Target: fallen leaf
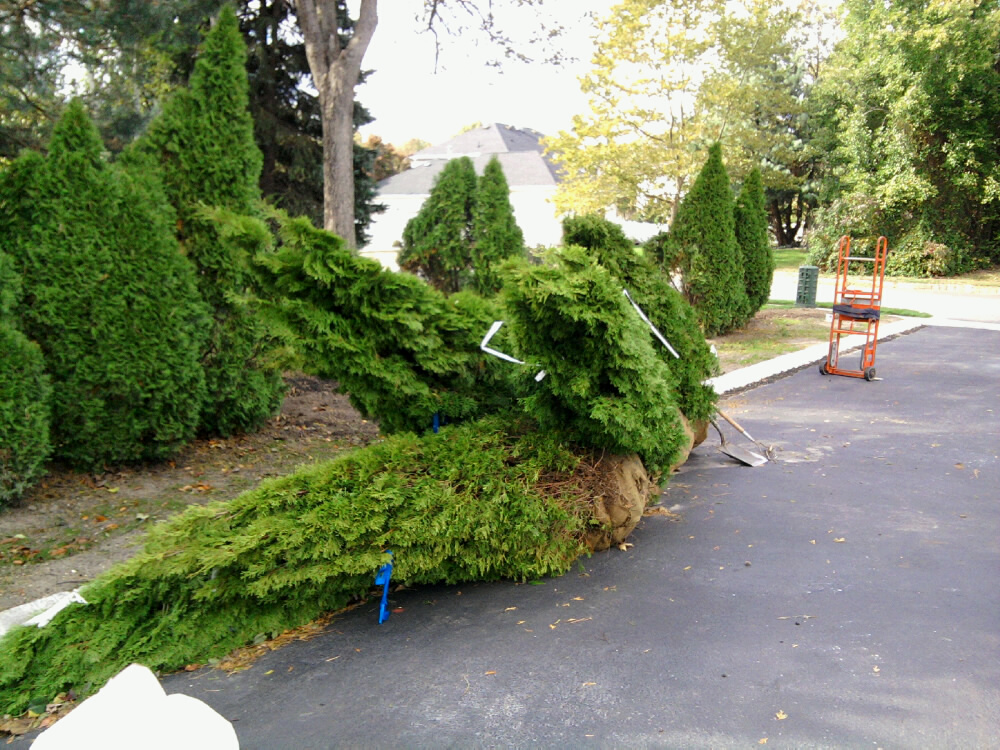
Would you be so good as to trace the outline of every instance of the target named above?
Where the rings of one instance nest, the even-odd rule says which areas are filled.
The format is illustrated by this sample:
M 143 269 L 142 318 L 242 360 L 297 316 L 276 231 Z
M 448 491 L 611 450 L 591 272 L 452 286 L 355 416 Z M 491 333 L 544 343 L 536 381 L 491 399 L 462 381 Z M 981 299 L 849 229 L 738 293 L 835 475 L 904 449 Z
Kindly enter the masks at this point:
M 775 715 L 776 720 L 783 720 L 788 718 L 788 716 L 783 710 L 779 710 Z
M 118 493 L 120 488 L 116 487 L 112 487 L 114 488 L 106 488 L 107 491 L 112 494 Z
M 515 624 L 520 625 L 524 624 L 527 622 L 524 620 L 520 620 L 522 621 L 519 621 Z
M 391 610 L 394 613 L 401 613 L 405 611 L 405 608 L 401 607 L 398 607 Z
M 876 666 L 873 667 L 873 672 L 876 673 L 880 673 L 880 667 L 876 665 Z
M 687 566 L 682 570 L 687 571 L 692 569 L 692 566 Z
M 846 542 L 846 538 L 842 537 L 840 538 L 835 538 L 833 541 L 836 543 L 844 543 Z
M 575 597 L 574 596 L 573 601 L 583 601 L 584 599 L 584 597 Z
M 497 671 L 493 670 L 489 670 L 491 671 L 487 671 L 483 674 L 488 675 L 495 675 Z
M 811 540 L 810 539 L 810 544 L 815 545 L 817 543 L 815 539 Z
M 582 684 L 583 687 L 594 686 L 598 683 L 595 682 L 586 682 Z
M 763 745 L 767 744 L 768 740 L 768 738 L 764 737 L 766 738 L 761 738 L 758 742 L 759 745 Z
M 623 551 L 627 551 L 630 548 L 634 547 L 633 543 L 623 542 L 622 543 L 618 545 L 619 550 Z
M 338 656 L 335 656 L 325 659 L 325 662 L 331 662 L 335 660 L 340 658 L 340 655 L 336 655 Z
M 516 607 L 508 607 L 503 611 L 507 612 L 510 611 L 514 611 L 518 608 Z
M 264 673 L 265 675 L 269 675 L 274 673 L 274 670 L 272 669 L 270 670 L 269 670 Z
M 963 470 L 965 469 L 965 465 L 962 463 L 956 463 L 955 466 L 956 469 Z

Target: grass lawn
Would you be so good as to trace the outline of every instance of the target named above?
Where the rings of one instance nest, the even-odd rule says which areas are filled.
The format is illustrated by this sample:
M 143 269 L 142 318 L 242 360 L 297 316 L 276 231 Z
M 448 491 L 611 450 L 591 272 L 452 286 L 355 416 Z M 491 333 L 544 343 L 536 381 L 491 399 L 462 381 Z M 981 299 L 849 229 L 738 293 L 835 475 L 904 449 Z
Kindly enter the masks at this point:
M 807 252 L 804 248 L 788 247 L 780 247 L 773 250 L 776 270 L 795 270 L 803 265 L 807 265 Z
M 903 308 L 882 307 L 881 311 L 888 315 L 893 315 L 923 318 L 931 318 L 931 314 L 919 311 Z M 795 302 L 791 300 L 769 300 L 765 308 L 778 308 L 782 309 L 795 308 Z M 833 302 L 816 302 L 816 308 L 832 309 Z

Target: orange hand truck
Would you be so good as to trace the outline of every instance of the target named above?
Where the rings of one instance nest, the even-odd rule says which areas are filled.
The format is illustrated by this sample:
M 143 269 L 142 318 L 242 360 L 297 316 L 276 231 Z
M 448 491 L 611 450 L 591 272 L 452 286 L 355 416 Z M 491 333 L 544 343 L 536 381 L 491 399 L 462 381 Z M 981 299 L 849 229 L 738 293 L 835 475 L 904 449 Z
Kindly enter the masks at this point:
M 851 237 L 844 235 L 839 242 L 838 272 L 835 289 L 828 356 L 820 365 L 820 373 L 862 378 L 871 382 L 875 377 L 875 361 L 886 258 L 888 250 L 886 237 L 879 237 L 876 243 L 874 257 L 851 256 Z M 840 365 L 841 336 L 862 335 L 866 337 L 861 352 L 859 369 L 849 369 Z M 851 263 L 872 263 L 872 279 L 870 289 L 854 288 L 848 278 Z

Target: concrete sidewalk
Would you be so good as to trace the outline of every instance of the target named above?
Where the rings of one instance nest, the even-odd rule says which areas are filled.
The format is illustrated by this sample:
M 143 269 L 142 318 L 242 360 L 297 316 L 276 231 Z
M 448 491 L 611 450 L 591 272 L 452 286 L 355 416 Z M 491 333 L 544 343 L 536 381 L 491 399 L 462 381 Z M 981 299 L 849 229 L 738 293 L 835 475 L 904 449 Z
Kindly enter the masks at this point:
M 712 440 L 697 449 L 661 499 L 679 518 L 648 517 L 633 536 L 634 547 L 595 555 L 561 578 L 520 585 L 504 583 L 419 588 L 394 594 L 391 606 L 402 609 L 379 627 L 375 602 L 337 618 L 320 637 L 267 654 L 248 671 L 229 676 L 210 670 L 167 676 L 164 687 L 201 698 L 234 722 L 243 750 L 360 747 L 474 747 L 863 748 L 996 748 L 1000 723 L 1000 555 L 997 542 L 1000 478 L 1000 331 L 928 327 L 883 343 L 878 352 L 879 382 L 822 376 L 812 367 L 727 400 L 724 404 L 755 436 L 777 446 L 779 462 L 749 470 L 722 456 Z

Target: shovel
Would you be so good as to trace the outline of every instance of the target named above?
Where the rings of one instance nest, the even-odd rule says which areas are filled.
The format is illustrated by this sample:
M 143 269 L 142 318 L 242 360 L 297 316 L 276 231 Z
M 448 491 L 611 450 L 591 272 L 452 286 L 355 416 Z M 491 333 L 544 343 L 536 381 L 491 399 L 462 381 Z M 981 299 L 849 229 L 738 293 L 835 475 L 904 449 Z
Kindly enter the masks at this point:
M 753 451 L 729 444 L 723 432 L 714 418 L 710 418 L 710 421 L 720 435 L 721 443 L 719 450 L 723 453 L 746 465 L 754 468 L 766 464 L 769 459 L 765 456 Z
M 717 407 L 716 408 L 717 413 L 721 416 L 731 425 L 735 428 L 749 440 L 754 443 L 763 454 L 767 460 L 774 460 L 774 448 L 771 446 L 767 446 L 756 440 L 729 415 Z

